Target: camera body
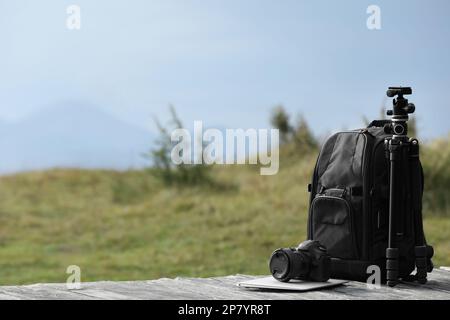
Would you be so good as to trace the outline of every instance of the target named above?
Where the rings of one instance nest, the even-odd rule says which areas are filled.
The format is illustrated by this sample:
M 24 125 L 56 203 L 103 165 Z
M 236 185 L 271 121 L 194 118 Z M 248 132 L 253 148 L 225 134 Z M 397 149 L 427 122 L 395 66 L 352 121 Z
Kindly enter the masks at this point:
M 331 267 L 331 259 L 325 247 L 315 240 L 308 240 L 299 244 L 299 246 L 294 248 L 281 248 L 274 251 L 271 256 L 269 263 L 270 271 L 274 278 L 282 282 L 287 282 L 292 279 L 301 280 L 323 282 L 327 281 L 330 277 Z

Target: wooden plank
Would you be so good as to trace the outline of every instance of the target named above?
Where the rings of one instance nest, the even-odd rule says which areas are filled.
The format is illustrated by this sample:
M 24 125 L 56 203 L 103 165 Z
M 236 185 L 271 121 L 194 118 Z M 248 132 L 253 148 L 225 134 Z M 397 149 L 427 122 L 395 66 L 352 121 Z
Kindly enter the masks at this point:
M 150 286 L 143 281 L 138 281 L 130 282 L 121 281 L 117 282 L 106 283 L 101 286 L 102 290 L 121 295 L 126 296 L 130 299 L 136 300 L 157 299 L 161 299 L 161 296 L 167 295 L 167 289 L 156 285 Z
M 83 295 L 96 300 L 126 300 L 135 299 L 133 296 L 129 296 L 117 293 L 102 289 L 103 288 L 100 288 L 96 289 L 85 289 L 71 290 L 75 293 L 79 295 Z
M 9 294 L 7 294 L 0 292 L 0 300 L 19 300 L 22 298 Z
M 311 300 L 328 299 L 346 300 L 351 299 L 387 299 L 391 300 L 398 299 L 450 299 L 450 272 L 442 269 L 436 269 L 430 274 L 428 283 L 424 285 L 416 283 L 402 283 L 393 288 L 383 286 L 378 289 L 368 289 L 365 283 L 357 282 L 350 282 L 342 286 L 317 291 L 303 292 L 286 292 L 270 290 L 247 289 L 237 287 L 236 283 L 257 278 L 258 276 L 241 275 L 207 278 L 183 278 L 169 279 L 165 278 L 147 281 L 121 281 L 117 282 L 107 281 L 82 283 L 80 290 L 68 290 L 65 284 L 39 284 L 23 286 L 6 286 L 0 287 L 0 299 L 190 299 L 241 299 L 245 300 L 262 299 L 266 300 L 279 299 Z
M 77 295 L 77 294 L 70 290 L 65 289 L 65 285 L 43 284 L 33 284 L 35 285 L 21 286 L 16 286 L 0 287 L 0 293 L 13 296 L 18 299 L 37 300 L 43 299 L 60 300 L 65 300 L 69 299 L 74 300 L 79 300 L 83 298 Z M 1 296 L 0 299 L 4 299 Z

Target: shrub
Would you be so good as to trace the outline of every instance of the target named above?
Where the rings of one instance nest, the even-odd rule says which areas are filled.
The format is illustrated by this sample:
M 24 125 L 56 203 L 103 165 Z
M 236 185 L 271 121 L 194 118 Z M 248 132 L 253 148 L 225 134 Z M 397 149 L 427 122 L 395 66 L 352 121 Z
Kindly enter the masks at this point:
M 156 143 L 156 148 L 146 155 L 153 160 L 153 167 L 150 171 L 153 175 L 161 180 L 168 185 L 176 184 L 177 185 L 191 185 L 209 184 L 213 183 L 209 174 L 210 166 L 206 165 L 203 160 L 201 164 L 183 164 L 175 165 L 171 159 L 171 151 L 174 146 L 174 142 L 171 141 L 171 130 L 184 128 L 182 123 L 177 115 L 173 106 L 169 107 L 172 119 L 168 127 L 164 127 L 156 117 L 155 122 L 158 128 L 160 135 Z
M 421 159 L 424 171 L 425 180 L 424 199 L 424 213 L 427 214 L 431 212 L 434 214 L 443 215 L 450 215 L 450 201 L 448 197 L 448 193 L 450 189 L 450 135 L 446 138 L 438 139 L 422 146 L 421 151 Z

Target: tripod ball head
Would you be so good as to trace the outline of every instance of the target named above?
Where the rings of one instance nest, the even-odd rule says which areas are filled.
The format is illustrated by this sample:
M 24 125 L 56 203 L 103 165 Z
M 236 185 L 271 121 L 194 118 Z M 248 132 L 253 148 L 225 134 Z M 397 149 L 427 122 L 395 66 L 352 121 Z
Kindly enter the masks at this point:
M 408 103 L 407 105 L 402 107 L 402 109 L 404 112 L 405 113 L 410 114 L 415 112 L 415 105 L 412 103 Z M 390 116 L 394 115 L 394 111 L 392 110 L 387 110 L 387 115 Z
M 387 115 L 391 117 L 391 122 L 385 125 L 384 129 L 386 133 L 390 133 L 398 137 L 405 138 L 407 135 L 408 125 L 407 127 L 408 115 L 414 113 L 415 109 L 415 105 L 413 103 L 409 103 L 408 100 L 403 96 L 412 94 L 412 90 L 411 87 L 389 87 L 387 91 L 387 96 L 393 98 L 393 106 L 391 110 L 387 110 Z
M 387 110 L 387 116 L 406 116 L 415 112 L 415 106 L 413 103 L 409 103 L 407 99 L 402 96 L 407 95 L 413 94 L 411 87 L 389 87 L 387 91 L 387 97 L 393 97 L 393 110 Z

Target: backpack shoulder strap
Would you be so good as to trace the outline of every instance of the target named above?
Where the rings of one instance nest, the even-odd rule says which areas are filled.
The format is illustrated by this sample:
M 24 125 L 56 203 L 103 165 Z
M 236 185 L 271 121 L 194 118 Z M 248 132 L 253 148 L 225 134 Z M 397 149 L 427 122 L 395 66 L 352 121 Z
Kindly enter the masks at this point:
M 427 245 L 424 232 L 422 210 L 422 198 L 424 181 L 423 170 L 419 158 L 419 145 L 417 140 L 413 139 L 411 141 L 409 157 L 409 166 L 410 184 L 412 188 L 412 194 L 411 194 L 414 225 L 415 243 L 415 256 L 417 271 L 415 277 L 420 283 L 425 283 L 427 279 L 427 272 L 432 272 L 433 266 L 431 259 L 433 255 L 433 247 Z

